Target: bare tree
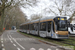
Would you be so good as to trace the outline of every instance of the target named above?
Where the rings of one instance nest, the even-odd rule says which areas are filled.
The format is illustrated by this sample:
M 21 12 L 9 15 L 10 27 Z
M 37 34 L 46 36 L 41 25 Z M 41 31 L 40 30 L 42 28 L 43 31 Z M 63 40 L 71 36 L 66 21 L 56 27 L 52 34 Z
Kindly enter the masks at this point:
M 19 6 L 26 7 L 28 6 L 26 5 L 31 6 L 36 5 L 37 1 L 38 0 L 0 0 L 0 4 L 1 2 L 0 7 L 0 19 L 1 17 L 0 26 L 1 27 L 0 30 L 2 30 L 4 26 L 4 21 L 5 15 L 4 17 L 5 9 L 9 8 L 8 9 L 8 10 L 13 9 L 11 8 Z
M 26 20 L 24 19 L 27 19 L 27 16 L 23 13 L 19 7 L 16 7 L 12 8 L 9 12 L 8 10 L 8 14 L 6 10 L 5 12 L 5 17 L 6 15 L 5 20 L 4 24 L 5 22 L 6 24 L 4 26 L 4 27 L 9 26 L 8 28 L 12 28 L 10 27 L 15 26 L 18 28 L 20 24 L 25 22 Z
M 32 14 L 31 16 L 31 20 L 34 20 L 42 18 L 43 17 L 37 14 Z
M 73 17 L 75 13 L 74 10 L 75 12 L 75 6 L 74 8 L 75 4 L 74 6 L 75 0 L 60 0 L 62 1 L 58 0 L 53 0 L 53 3 L 55 4 L 51 4 L 50 7 L 47 7 L 43 10 L 47 13 L 52 13 L 57 16 L 60 16 L 58 15 L 63 16 L 70 16 L 70 22 L 71 22 Z M 49 11 L 46 11 L 46 9 L 49 9 Z

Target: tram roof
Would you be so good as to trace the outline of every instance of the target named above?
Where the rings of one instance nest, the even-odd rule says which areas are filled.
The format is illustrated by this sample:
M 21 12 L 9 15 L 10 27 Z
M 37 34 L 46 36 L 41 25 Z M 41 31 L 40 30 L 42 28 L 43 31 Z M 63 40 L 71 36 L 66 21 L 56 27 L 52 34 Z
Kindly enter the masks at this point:
M 44 20 L 53 19 L 59 17 L 66 17 L 67 18 L 69 16 L 49 16 L 47 17 L 41 18 L 40 21 Z
M 20 26 L 23 25 L 31 23 L 34 23 L 39 21 L 39 19 L 35 20 L 34 20 L 24 23 L 20 24 Z
M 55 18 L 55 16 L 51 16 L 49 17 L 48 15 L 47 17 L 41 18 L 40 21 L 42 20 L 53 19 Z
M 40 19 L 40 21 L 44 20 L 53 19 L 57 17 L 64 17 L 68 18 L 68 16 L 48 16 L 43 18 L 35 20 L 33 20 L 22 24 L 19 26 L 31 23 L 39 22 Z
M 37 19 L 32 21 L 29 23 L 34 23 L 39 21 L 41 19 Z

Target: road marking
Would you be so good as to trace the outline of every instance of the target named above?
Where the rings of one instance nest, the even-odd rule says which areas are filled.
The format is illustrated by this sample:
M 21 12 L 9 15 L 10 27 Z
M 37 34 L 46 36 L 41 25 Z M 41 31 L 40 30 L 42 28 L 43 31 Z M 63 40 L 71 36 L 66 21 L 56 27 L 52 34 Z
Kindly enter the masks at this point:
M 10 42 L 13 43 L 13 41 Z
M 11 42 L 11 37 L 10 40 Z
M 4 47 L 4 44 L 2 44 L 2 47 Z
M 17 45 L 18 44 L 21 48 L 25 50 L 25 48 L 21 45 L 13 38 L 12 38 L 11 34 L 10 36 L 14 41 L 14 43 L 15 41 Z
M 3 43 L 3 41 L 0 42 Z
M 41 50 L 45 50 L 42 48 L 38 49 Z
M 8 37 L 12 44 L 13 42 L 12 40 L 14 39 L 12 38 L 7 34 Z M 17 47 L 18 50 L 19 50 L 21 49 Z M 13 44 L 15 46 L 16 48 L 16 44 Z
M 37 50 L 34 48 L 30 48 L 30 50 Z
M 47 50 L 51 50 L 49 47 Z
M 11 42 L 12 44 L 13 42 L 11 39 L 11 37 L 10 39 L 7 33 L 7 36 Z
M 20 48 L 16 48 L 19 50 L 20 50 Z
M 3 40 L 3 38 L 0 39 Z
M 58 50 L 60 49 L 55 49 Z
M 17 46 L 15 44 L 12 45 Z
M 5 48 L 2 48 L 2 50 L 5 50 Z

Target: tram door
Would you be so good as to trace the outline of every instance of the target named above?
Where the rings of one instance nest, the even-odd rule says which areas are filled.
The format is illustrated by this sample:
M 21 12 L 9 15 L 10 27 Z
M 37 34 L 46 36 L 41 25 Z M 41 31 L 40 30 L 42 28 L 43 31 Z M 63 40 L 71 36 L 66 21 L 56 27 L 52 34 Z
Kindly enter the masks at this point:
M 35 35 L 38 35 L 39 31 L 39 23 L 35 23 L 34 26 L 35 31 Z
M 72 24 L 70 25 L 72 32 L 73 30 L 73 25 Z
M 73 25 L 73 31 L 75 34 L 75 25 Z
M 52 35 L 51 31 L 51 27 L 52 21 L 48 21 L 48 31 L 47 36 L 50 37 L 51 37 L 51 33 Z
M 73 30 L 75 33 L 75 26 L 73 26 Z

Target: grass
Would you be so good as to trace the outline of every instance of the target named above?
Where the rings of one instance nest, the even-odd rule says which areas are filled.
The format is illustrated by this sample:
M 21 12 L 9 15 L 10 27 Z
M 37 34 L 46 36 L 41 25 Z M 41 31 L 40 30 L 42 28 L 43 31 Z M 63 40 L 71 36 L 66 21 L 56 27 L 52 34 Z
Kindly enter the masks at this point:
M 56 41 L 51 39 L 52 38 L 44 38 L 37 36 L 32 35 L 20 32 L 21 33 L 24 35 L 26 35 L 30 37 L 33 37 L 38 39 L 47 41 L 53 43 L 57 44 L 61 46 L 73 46 L 71 45 L 70 45 L 59 42 Z M 70 41 L 71 40 L 65 39 L 63 40 L 66 42 Z M 75 44 L 75 41 L 71 42 Z M 74 45 L 74 50 L 75 50 L 75 46 Z M 19 32 L 19 31 L 18 30 L 18 32 Z

